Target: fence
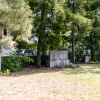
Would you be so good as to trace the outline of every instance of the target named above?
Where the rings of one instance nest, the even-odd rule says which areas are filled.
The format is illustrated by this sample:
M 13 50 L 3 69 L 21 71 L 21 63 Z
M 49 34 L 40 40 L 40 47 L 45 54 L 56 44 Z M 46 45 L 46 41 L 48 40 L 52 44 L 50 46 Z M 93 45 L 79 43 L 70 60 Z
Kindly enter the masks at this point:
M 66 51 L 50 51 L 50 62 L 49 63 L 51 68 L 54 67 L 63 67 L 69 64 L 68 56 L 68 52 Z

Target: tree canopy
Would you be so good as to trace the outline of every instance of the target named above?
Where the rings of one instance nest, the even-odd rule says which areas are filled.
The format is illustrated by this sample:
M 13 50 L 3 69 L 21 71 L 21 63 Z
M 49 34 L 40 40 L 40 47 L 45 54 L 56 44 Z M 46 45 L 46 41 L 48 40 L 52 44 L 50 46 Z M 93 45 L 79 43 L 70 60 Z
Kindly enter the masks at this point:
M 96 58 L 96 54 L 97 56 L 100 55 L 100 12 L 99 14 L 100 10 L 100 1 L 98 0 L 94 0 L 96 1 L 92 0 L 90 1 L 88 0 L 88 4 L 87 2 L 86 9 L 86 13 L 87 11 L 86 17 L 90 18 L 91 19 L 93 23 L 92 24 L 92 28 L 89 35 L 85 40 L 86 42 L 85 46 L 91 50 L 91 60 L 94 61 L 97 59 L 100 60 L 99 56 L 98 58 Z
M 17 34 L 17 35 L 16 39 L 23 40 L 27 41 L 28 39 L 31 35 L 32 23 L 33 17 L 32 10 L 31 12 L 29 5 L 27 3 L 26 4 L 24 0 L 0 0 L 1 5 L 0 6 L 0 27 L 5 28 L 11 33 Z
M 31 37 L 31 35 L 35 36 L 38 38 L 37 49 L 37 61 L 36 65 L 40 67 L 41 65 L 41 55 L 43 51 L 50 50 L 59 49 L 63 48 L 64 41 L 66 41 L 66 44 L 72 45 L 72 48 L 73 60 L 75 60 L 75 47 L 80 48 L 80 44 L 82 45 L 83 49 L 91 49 L 91 56 L 92 60 L 94 60 L 95 52 L 93 52 L 97 50 L 100 54 L 100 14 L 99 16 L 100 10 L 100 4 L 99 0 L 73 0 L 0 0 L 2 3 L 0 6 L 0 27 L 8 29 L 8 30 L 14 37 L 22 47 L 24 47 L 27 45 L 22 46 L 22 45 L 26 43 L 21 41 L 28 41 L 29 37 Z

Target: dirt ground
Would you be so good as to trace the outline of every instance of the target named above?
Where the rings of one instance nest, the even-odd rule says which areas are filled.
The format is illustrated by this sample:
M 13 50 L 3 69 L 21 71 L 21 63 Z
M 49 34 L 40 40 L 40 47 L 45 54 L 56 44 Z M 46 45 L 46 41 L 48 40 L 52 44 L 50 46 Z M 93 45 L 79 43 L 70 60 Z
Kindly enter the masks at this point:
M 12 72 L 10 76 L 6 76 L 0 77 L 0 100 L 84 100 L 81 98 L 82 99 L 77 99 L 81 94 L 77 91 L 76 91 L 77 86 L 80 90 L 81 92 L 80 84 L 77 84 L 76 88 L 75 86 L 75 81 L 73 82 L 73 78 L 69 78 L 70 82 L 69 81 L 65 81 L 67 80 L 61 76 L 60 75 L 59 73 L 69 71 L 79 71 L 82 69 L 76 69 L 66 68 L 68 69 L 62 68 L 44 68 L 38 69 L 30 67 L 31 68 L 25 68 L 21 71 L 13 73 Z M 74 85 L 72 88 L 73 83 Z M 76 93 L 77 92 L 77 95 L 75 95 Z M 72 92 L 73 96 L 71 94 Z

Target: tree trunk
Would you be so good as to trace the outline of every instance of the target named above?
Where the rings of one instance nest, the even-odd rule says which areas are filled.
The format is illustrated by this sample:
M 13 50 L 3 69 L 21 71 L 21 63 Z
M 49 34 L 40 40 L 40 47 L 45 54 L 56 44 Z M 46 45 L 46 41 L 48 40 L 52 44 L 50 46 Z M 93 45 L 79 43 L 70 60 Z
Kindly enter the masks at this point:
M 100 61 L 100 57 L 99 55 L 98 57 L 98 61 Z M 99 50 L 99 54 L 100 56 L 100 51 Z
M 73 31 L 72 34 L 72 62 L 75 63 L 75 37 Z
M 41 10 L 41 21 L 40 25 L 38 29 L 39 30 L 38 33 L 38 44 L 37 51 L 36 64 L 36 68 L 41 68 L 41 55 L 42 49 L 43 39 L 44 31 L 45 25 L 44 27 L 45 23 L 44 25 L 45 17 L 45 3 Z
M 38 41 L 37 53 L 36 62 L 36 68 L 41 68 L 41 50 L 42 52 L 41 47 L 41 42 L 42 42 L 41 38 L 37 37 L 39 38 Z
M 90 44 L 91 54 L 91 61 L 95 61 L 95 51 L 93 46 L 92 43 L 94 44 L 93 37 L 93 33 L 91 33 L 90 36 L 90 42 L 91 46 Z
M 91 47 L 91 61 L 95 61 L 95 51 L 93 47 Z

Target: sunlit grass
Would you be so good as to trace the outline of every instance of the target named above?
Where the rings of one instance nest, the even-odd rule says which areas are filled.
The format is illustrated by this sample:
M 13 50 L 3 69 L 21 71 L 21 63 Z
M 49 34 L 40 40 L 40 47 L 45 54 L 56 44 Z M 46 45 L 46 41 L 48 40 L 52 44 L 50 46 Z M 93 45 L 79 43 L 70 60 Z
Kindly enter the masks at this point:
M 58 80 L 63 80 L 66 85 L 67 83 L 67 87 L 65 87 L 64 91 L 66 91 L 65 95 L 66 94 L 67 95 L 71 95 L 69 96 L 73 99 L 71 100 L 100 100 L 100 64 L 82 64 L 84 65 L 80 65 L 83 70 L 79 71 L 75 70 L 76 71 L 66 71 L 56 72 L 50 73 L 46 73 L 46 78 L 48 75 L 49 79 L 51 76 L 51 78 L 53 77 Z
M 51 79 L 59 80 L 64 82 L 65 86 L 61 86 L 63 87 L 62 89 L 64 90 L 60 90 L 55 86 L 59 86 L 58 85 L 54 86 L 56 87 L 55 90 L 61 93 L 60 91 L 62 91 L 66 94 L 64 95 L 69 95 L 69 97 L 73 100 L 100 100 L 100 64 L 83 64 L 85 65 L 80 65 L 83 70 L 79 71 L 75 70 L 76 71 L 61 71 L 49 73 L 41 73 L 40 72 L 41 76 L 46 77 L 48 77 L 48 79 L 53 80 Z
M 84 70 L 83 71 L 79 71 L 78 73 L 78 71 L 66 72 L 61 72 L 60 74 L 64 76 L 62 77 L 67 79 L 66 80 L 67 82 L 71 82 L 69 83 L 71 84 L 73 85 L 71 86 L 76 88 L 76 92 L 72 92 L 72 94 L 77 95 L 77 91 L 79 93 L 78 97 L 74 100 L 78 99 L 81 100 L 100 100 L 100 64 L 90 64 L 92 65 L 88 64 L 90 65 L 81 65 L 81 68 L 82 66 Z
M 31 96 L 33 98 L 36 97 L 40 98 L 35 100 L 100 100 L 100 64 L 82 64 L 80 65 L 81 69 L 62 68 L 58 68 L 51 69 L 47 68 L 41 69 L 23 69 L 25 70 L 12 74 L 18 74 L 18 76 L 12 76 L 14 75 L 7 77 L 0 77 L 2 78 L 0 81 L 2 87 L 0 87 L 2 91 L 0 91 L 0 94 L 2 94 L 4 99 L 5 100 L 11 100 L 11 98 L 13 98 L 17 97 L 15 96 L 22 93 L 21 91 L 23 91 L 27 94 L 24 94 L 23 99 L 24 100 L 24 97 L 27 96 L 28 100 L 29 100 Z M 6 97 L 10 95 L 8 95 L 9 87 L 12 89 L 11 92 L 10 97 Z M 12 99 L 14 100 L 16 99 Z M 22 100 L 21 98 L 20 100 Z
M 83 69 L 81 70 L 76 70 L 68 71 L 65 69 L 64 71 L 50 72 L 51 73 L 47 72 L 46 73 L 42 72 L 35 75 L 38 76 L 38 75 L 42 77 L 42 78 L 46 78 L 47 79 L 48 77 L 48 82 L 54 81 L 54 83 L 53 83 L 55 87 L 53 91 L 55 91 L 56 95 L 64 93 L 64 95 L 65 95 L 69 96 L 67 97 L 73 100 L 100 100 L 100 64 L 82 64 L 79 66 Z M 57 85 L 56 81 L 59 82 Z M 59 88 L 60 86 L 60 90 Z

